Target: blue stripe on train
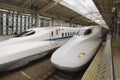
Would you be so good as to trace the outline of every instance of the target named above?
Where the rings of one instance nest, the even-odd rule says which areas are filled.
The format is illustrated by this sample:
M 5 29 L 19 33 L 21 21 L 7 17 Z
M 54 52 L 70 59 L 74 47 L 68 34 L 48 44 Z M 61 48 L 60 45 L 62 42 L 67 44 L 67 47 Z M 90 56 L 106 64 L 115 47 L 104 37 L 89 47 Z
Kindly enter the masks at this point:
M 47 40 L 54 41 L 58 40 L 57 41 L 68 39 L 74 36 L 67 36 L 65 37 L 61 37 L 48 39 Z

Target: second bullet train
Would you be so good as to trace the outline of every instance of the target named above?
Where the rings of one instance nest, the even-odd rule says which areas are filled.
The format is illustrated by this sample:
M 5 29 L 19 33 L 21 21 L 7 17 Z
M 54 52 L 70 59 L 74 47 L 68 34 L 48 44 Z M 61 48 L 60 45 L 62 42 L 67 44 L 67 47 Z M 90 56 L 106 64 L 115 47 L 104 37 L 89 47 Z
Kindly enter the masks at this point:
M 52 55 L 51 60 L 52 64 L 57 68 L 65 71 L 78 71 L 84 67 L 93 57 L 95 54 L 95 53 L 97 50 L 102 40 L 101 39 L 102 34 L 101 32 L 101 28 L 96 26 L 91 26 L 89 27 L 85 27 L 81 28 L 77 34 L 73 37 L 65 44 L 61 47 L 56 50 Z
M 17 35 L 13 38 L 9 39 L 5 41 L 0 42 L 0 71 L 5 71 L 17 68 L 26 64 L 32 61 L 40 58 L 48 54 L 49 51 L 56 48 L 60 47 L 62 45 L 72 37 L 79 29 L 80 28 L 60 27 L 46 27 L 44 28 L 34 28 L 27 30 L 24 32 L 18 35 Z

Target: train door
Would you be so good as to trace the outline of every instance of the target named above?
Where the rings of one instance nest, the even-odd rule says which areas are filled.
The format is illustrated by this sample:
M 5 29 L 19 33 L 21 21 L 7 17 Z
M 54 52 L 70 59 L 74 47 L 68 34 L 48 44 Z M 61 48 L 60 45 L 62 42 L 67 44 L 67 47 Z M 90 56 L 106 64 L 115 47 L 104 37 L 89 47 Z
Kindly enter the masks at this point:
M 55 35 L 56 35 L 56 39 L 55 44 L 59 44 L 58 43 L 60 39 L 60 37 L 59 30 L 57 28 Z
M 51 31 L 50 36 L 50 43 L 53 45 L 57 46 L 59 39 L 59 30 L 54 30 L 56 31 Z

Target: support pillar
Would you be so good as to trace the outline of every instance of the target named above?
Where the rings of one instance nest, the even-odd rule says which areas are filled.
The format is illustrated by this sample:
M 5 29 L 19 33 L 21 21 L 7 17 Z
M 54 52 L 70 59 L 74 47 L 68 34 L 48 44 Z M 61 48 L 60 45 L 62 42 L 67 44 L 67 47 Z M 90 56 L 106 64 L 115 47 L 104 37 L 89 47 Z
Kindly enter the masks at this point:
M 117 3 L 116 7 L 117 5 L 117 27 L 116 32 L 116 36 L 119 36 L 120 34 L 120 10 L 119 6 L 120 8 L 120 3 Z
M 71 23 L 70 21 L 69 26 L 72 27 L 72 22 Z
M 39 27 L 39 15 L 38 13 L 35 17 L 35 27 Z
M 70 19 L 70 25 L 68 26 L 72 27 L 72 22 L 73 18 L 71 16 Z
M 12 35 L 14 34 L 13 31 L 13 26 L 14 18 L 13 20 L 14 12 L 13 11 L 9 11 L 8 18 L 8 27 L 9 25 L 8 29 L 11 31 L 9 31 L 10 33 L 8 34 Z
M 54 24 L 54 19 L 52 17 L 52 21 L 51 25 L 53 28 Z

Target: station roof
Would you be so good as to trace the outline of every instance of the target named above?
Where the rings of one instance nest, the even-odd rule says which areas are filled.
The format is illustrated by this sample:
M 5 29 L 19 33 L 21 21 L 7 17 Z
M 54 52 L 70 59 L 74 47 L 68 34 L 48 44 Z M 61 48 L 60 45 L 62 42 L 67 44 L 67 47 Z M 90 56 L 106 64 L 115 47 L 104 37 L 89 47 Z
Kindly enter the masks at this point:
M 98 24 L 89 19 L 74 11 L 64 6 L 59 3 L 62 0 L 55 0 L 57 1 L 53 0 L 0 0 L 0 9 L 5 9 L 11 11 L 17 11 L 21 13 L 21 12 L 24 13 L 36 15 L 39 14 L 41 16 L 43 16 L 53 18 L 64 20 L 70 22 L 79 24 L 84 25 L 96 25 Z
M 103 18 L 102 16 L 98 10 L 94 2 L 92 1 L 94 0 L 63 0 L 60 2 L 63 6 L 64 5 L 71 9 L 84 16 L 93 21 L 97 23 L 102 27 L 109 29 L 108 26 L 107 24 L 106 26 L 106 23 Z
M 110 27 L 112 23 L 113 10 L 114 6 L 114 1 L 116 0 L 93 0 L 97 7 L 104 19 L 107 25 Z

